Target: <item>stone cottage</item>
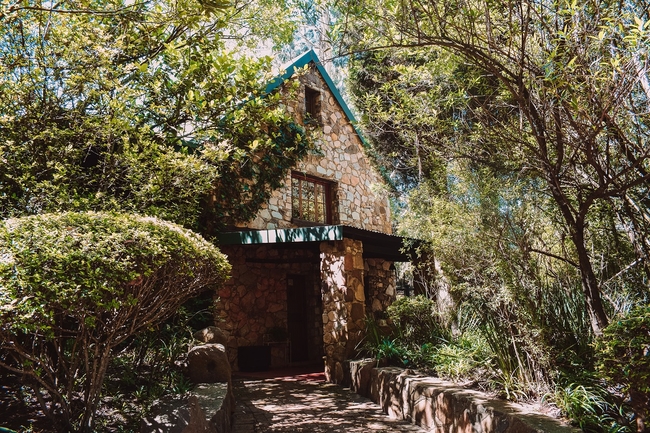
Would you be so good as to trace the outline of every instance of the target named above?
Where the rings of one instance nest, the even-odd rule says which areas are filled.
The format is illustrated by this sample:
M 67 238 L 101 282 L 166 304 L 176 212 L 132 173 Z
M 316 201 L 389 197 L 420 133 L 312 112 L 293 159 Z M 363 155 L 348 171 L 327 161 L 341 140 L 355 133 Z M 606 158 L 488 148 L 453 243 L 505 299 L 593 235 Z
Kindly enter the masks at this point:
M 343 378 L 342 362 L 352 356 L 363 335 L 366 315 L 378 316 L 396 297 L 395 262 L 409 260 L 402 251 L 403 239 L 392 234 L 388 199 L 383 190 L 382 180 L 365 155 L 363 138 L 355 128 L 355 119 L 314 52 L 309 50 L 288 66 L 285 73 L 269 86 L 268 91 L 275 91 L 286 80 L 300 80 L 299 97 L 287 107 L 299 123 L 322 130 L 318 152 L 309 155 L 295 167 L 253 220 L 219 236 L 220 247 L 228 256 L 233 268 L 231 278 L 218 293 L 217 314 L 222 328 L 229 334 L 229 351 L 234 367 L 255 369 L 257 363 L 268 364 L 273 367 L 325 361 L 325 372 L 329 381 L 338 382 Z

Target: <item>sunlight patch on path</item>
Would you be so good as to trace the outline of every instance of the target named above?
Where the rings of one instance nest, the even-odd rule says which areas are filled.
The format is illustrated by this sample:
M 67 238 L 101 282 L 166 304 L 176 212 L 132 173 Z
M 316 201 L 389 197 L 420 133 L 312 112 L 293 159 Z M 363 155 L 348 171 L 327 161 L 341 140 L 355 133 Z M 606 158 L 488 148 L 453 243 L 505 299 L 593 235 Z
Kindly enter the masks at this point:
M 382 413 L 378 405 L 342 387 L 316 380 L 288 378 L 264 379 L 244 379 L 240 378 L 233 381 L 237 405 L 234 416 L 233 433 L 281 433 L 298 432 L 329 433 L 398 432 L 421 433 L 427 431 L 402 421 L 392 420 Z

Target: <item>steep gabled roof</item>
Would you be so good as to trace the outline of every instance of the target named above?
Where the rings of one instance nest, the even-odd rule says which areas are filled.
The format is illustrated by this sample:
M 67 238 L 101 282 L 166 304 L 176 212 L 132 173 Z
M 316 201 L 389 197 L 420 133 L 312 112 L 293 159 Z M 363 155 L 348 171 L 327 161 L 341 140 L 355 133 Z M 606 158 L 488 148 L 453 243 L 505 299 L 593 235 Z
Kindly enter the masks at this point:
M 308 64 L 313 63 L 319 72 L 331 93 L 333 95 L 365 147 L 367 144 L 357 125 L 357 121 L 350 109 L 316 54 L 313 50 L 309 50 L 287 64 L 283 68 L 283 73 L 272 80 L 265 88 L 265 93 L 270 93 L 279 87 L 283 83 L 294 75 L 298 69 L 303 68 Z

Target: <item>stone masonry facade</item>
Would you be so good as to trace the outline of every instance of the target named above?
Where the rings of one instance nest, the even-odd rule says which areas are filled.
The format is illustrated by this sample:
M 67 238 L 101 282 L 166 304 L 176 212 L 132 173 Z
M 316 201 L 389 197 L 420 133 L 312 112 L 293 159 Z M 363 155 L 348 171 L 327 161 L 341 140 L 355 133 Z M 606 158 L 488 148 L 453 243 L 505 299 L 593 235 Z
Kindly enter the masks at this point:
M 278 249 L 268 245 L 260 245 L 249 248 L 233 247 L 222 247 L 233 266 L 233 273 L 228 281 L 218 292 L 220 326 L 230 335 L 228 351 L 231 363 L 237 365 L 237 348 L 243 346 L 256 346 L 268 344 L 271 348 L 271 368 L 287 365 L 289 358 L 288 348 L 278 344 L 273 334 L 279 329 L 287 329 L 288 314 L 287 307 L 287 280 L 292 275 L 303 275 L 307 277 L 306 289 L 311 292 L 307 299 L 309 331 L 308 348 L 309 358 L 313 361 L 319 361 L 324 354 L 326 378 L 339 384 L 343 378 L 343 362 L 355 355 L 364 333 L 366 316 L 382 317 L 380 313 L 395 300 L 395 274 L 391 269 L 391 262 L 378 259 L 363 259 L 363 245 L 361 241 L 344 239 L 340 241 L 320 243 L 320 251 L 309 249 Z
M 237 350 L 243 346 L 269 345 L 275 332 L 285 330 L 291 334 L 292 301 L 292 280 L 299 279 L 305 290 L 307 316 L 302 318 L 308 328 L 307 359 L 312 362 L 323 362 L 327 379 L 338 384 L 343 381 L 345 361 L 355 356 L 364 334 L 366 317 L 382 318 L 382 312 L 396 297 L 394 267 L 391 261 L 364 257 L 364 242 L 344 237 L 342 240 L 284 244 L 232 245 L 222 246 L 233 267 L 231 278 L 218 293 L 217 324 L 229 334 L 229 353 L 233 367 L 237 369 Z M 318 180 L 330 186 L 331 217 L 327 224 L 348 226 L 367 231 L 365 236 L 373 236 L 372 232 L 392 234 L 389 205 L 381 177 L 365 155 L 362 141 L 316 66 L 312 62 L 305 73 L 290 79 L 298 79 L 300 83 L 298 94 L 286 107 L 299 123 L 305 123 L 318 138 L 315 150 L 300 162 L 286 178 L 283 185 L 275 191 L 253 220 L 239 224 L 239 230 L 264 230 L 287 229 L 305 226 L 305 221 L 292 220 L 292 175 Z M 271 344 L 271 367 L 287 365 L 295 348 Z M 315 118 L 306 118 L 307 104 L 305 93 L 319 97 L 315 104 L 318 109 Z M 288 335 L 287 342 L 295 346 L 292 335 Z
M 365 310 L 363 247 L 361 242 L 349 239 L 321 244 L 321 276 L 323 295 L 323 336 L 325 355 L 325 375 L 329 381 L 339 383 L 343 380 L 343 361 L 354 355 L 356 347 L 363 338 Z
M 344 362 L 355 356 L 364 336 L 366 316 L 382 311 L 395 300 L 395 273 L 390 271 L 391 262 L 378 259 L 363 259 L 363 242 L 350 239 L 321 244 L 321 276 L 323 307 L 323 339 L 325 355 L 325 375 L 330 382 L 341 383 L 344 379 Z M 372 285 L 368 280 L 373 279 Z
M 233 366 L 237 366 L 237 348 L 244 346 L 256 346 L 269 344 L 271 348 L 271 367 L 287 365 L 290 348 L 280 346 L 283 337 L 275 335 L 278 330 L 287 330 L 287 278 L 291 275 L 306 275 L 307 279 L 307 290 L 312 291 L 307 298 L 307 319 L 310 324 L 308 353 L 312 360 L 320 360 L 322 356 L 322 336 L 323 328 L 321 318 L 322 310 L 320 282 L 317 278 L 320 260 L 318 252 L 307 250 L 279 250 L 267 245 L 260 245 L 253 248 L 221 247 L 222 251 L 227 255 L 232 266 L 231 277 L 217 293 L 219 299 L 217 324 L 229 335 L 228 354 Z
M 366 259 L 365 266 L 366 283 L 365 288 L 366 292 L 366 314 L 377 319 L 382 319 L 384 314 L 380 314 L 385 311 L 388 306 L 391 305 L 396 298 L 396 276 L 395 269 L 392 262 L 380 259 Z
M 317 151 L 307 156 L 295 167 L 294 171 L 329 181 L 335 186 L 333 194 L 333 224 L 341 224 L 384 233 L 392 233 L 390 221 L 388 198 L 381 191 L 383 183 L 363 152 L 363 143 L 321 77 L 313 66 L 306 74 L 299 77 L 302 85 L 297 96 L 287 108 L 301 124 L 304 120 L 304 104 L 305 86 L 320 92 L 320 118 L 315 123 L 319 125 L 307 127 L 321 129 L 322 134 L 317 143 Z M 292 228 L 296 225 L 292 222 L 291 205 L 291 175 L 284 180 L 284 186 L 273 192 L 272 196 L 253 221 L 241 224 L 241 227 L 256 229 Z

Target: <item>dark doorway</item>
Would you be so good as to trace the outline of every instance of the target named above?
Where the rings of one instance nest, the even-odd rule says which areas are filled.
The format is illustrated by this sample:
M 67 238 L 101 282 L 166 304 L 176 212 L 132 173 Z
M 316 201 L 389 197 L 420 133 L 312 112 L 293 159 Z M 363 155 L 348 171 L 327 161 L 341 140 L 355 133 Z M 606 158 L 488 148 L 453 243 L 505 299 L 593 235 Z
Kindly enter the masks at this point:
M 308 349 L 309 341 L 309 332 L 308 309 L 306 280 L 304 275 L 287 275 L 287 314 L 288 330 L 290 342 L 290 362 L 294 363 L 301 362 L 305 362 L 309 360 L 309 353 Z

